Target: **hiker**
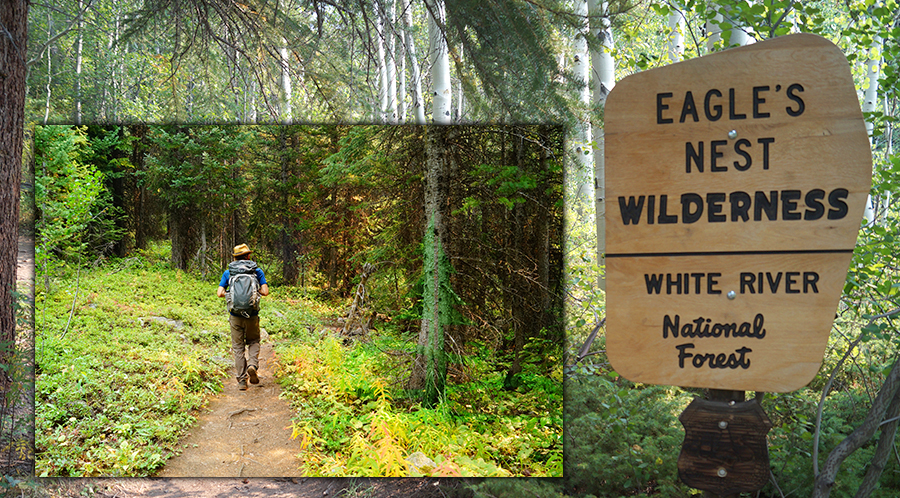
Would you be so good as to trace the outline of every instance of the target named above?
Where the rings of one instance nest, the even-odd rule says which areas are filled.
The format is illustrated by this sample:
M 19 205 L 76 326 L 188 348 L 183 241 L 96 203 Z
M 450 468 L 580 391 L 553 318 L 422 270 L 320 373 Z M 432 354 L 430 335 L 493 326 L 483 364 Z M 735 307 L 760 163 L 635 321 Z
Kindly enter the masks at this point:
M 252 252 L 245 243 L 233 248 L 233 260 L 223 274 L 217 292 L 217 297 L 226 298 L 226 306 L 230 315 L 229 319 L 236 376 L 240 390 L 246 390 L 248 377 L 251 384 L 259 384 L 257 373 L 259 367 L 258 358 L 260 348 L 259 305 L 260 296 L 267 296 L 269 292 L 264 273 L 250 257 Z

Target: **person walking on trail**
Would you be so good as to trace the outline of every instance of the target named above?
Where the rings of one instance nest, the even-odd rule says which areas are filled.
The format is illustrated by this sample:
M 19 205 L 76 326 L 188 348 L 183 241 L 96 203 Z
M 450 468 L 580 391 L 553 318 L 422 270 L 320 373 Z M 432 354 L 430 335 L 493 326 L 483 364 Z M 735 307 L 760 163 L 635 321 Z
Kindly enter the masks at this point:
M 269 292 L 264 273 L 250 257 L 252 252 L 245 243 L 234 247 L 232 255 L 234 259 L 223 273 L 217 292 L 217 296 L 226 299 L 226 307 L 230 314 L 229 319 L 232 347 L 234 357 L 235 373 L 240 390 L 247 390 L 247 379 L 252 384 L 259 384 L 257 372 L 259 367 L 258 358 L 260 347 L 259 306 L 260 296 L 267 296 Z

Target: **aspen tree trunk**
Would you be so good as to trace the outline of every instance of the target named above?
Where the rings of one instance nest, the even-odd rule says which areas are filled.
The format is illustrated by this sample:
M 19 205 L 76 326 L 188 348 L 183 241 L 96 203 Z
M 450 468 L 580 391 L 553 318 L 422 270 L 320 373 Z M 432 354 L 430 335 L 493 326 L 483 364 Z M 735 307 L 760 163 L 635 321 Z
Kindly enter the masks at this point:
M 685 19 L 682 13 L 673 9 L 669 14 L 668 19 L 669 34 L 668 49 L 668 54 L 670 63 L 680 62 L 683 58 L 684 50 L 684 39 Z
M 398 122 L 397 76 L 396 51 L 396 37 L 394 36 L 396 21 L 396 0 L 378 0 L 382 10 L 383 28 L 383 34 L 385 42 L 386 54 L 387 98 L 387 109 L 386 111 L 388 123 L 395 124 Z
M 729 19 L 727 20 L 732 26 L 728 33 L 729 39 L 728 47 L 740 47 L 749 44 L 754 39 L 746 32 L 749 28 L 741 25 L 737 21 L 736 13 L 729 13 Z M 749 0 L 748 3 L 752 5 L 755 0 Z
M 47 53 L 47 77 L 46 92 L 45 111 L 43 121 L 44 126 L 48 123 L 52 91 L 52 53 L 48 48 Z M 52 18 L 48 10 L 48 39 L 52 38 L 52 29 L 53 27 Z
M 285 39 L 281 38 L 282 44 L 279 49 L 281 76 L 281 120 L 283 124 L 292 124 L 292 84 L 290 76 L 289 53 Z
M 462 83 L 462 75 L 460 75 L 459 82 L 457 86 L 457 117 L 456 121 L 459 123 L 463 122 L 465 118 L 466 105 L 465 96 Z M 462 53 L 461 49 L 459 53 Z M 460 68 L 460 73 L 462 70 Z
M 437 124 L 450 124 L 452 120 L 451 109 L 451 100 L 452 94 L 450 78 L 449 53 L 446 38 L 443 31 L 446 19 L 446 12 L 443 0 L 425 0 L 429 18 L 429 43 L 432 84 L 432 121 Z
M 608 3 L 597 0 L 589 0 L 590 27 L 591 35 L 598 47 L 591 50 L 593 101 L 598 108 L 602 108 L 605 104 L 606 97 L 615 85 L 615 62 L 611 54 L 614 44 L 613 34 L 608 16 Z M 597 235 L 598 265 L 605 266 L 605 160 L 604 156 L 605 146 L 603 128 L 598 128 L 593 140 L 597 145 L 594 156 L 595 204 Z M 601 274 L 600 287 L 605 289 L 605 278 Z
M 107 51 L 113 53 L 113 60 L 110 70 L 110 80 L 104 87 L 104 97 L 103 114 L 107 122 L 117 122 L 119 107 L 119 90 L 121 86 L 117 78 L 122 75 L 121 58 L 119 54 L 120 22 L 119 14 L 117 12 L 115 16 L 114 30 L 109 36 Z
M 574 135 L 573 151 L 576 170 L 577 186 L 575 207 L 580 219 L 584 215 L 583 208 L 591 203 L 591 185 L 593 161 L 592 132 L 590 118 L 591 94 L 591 61 L 587 38 L 590 34 L 590 28 L 588 20 L 588 0 L 574 0 L 573 12 L 580 24 L 573 42 L 573 71 L 576 83 L 579 87 L 578 100 L 581 107 L 580 112 L 580 122 L 576 127 Z
M 80 125 L 82 121 L 82 72 L 83 50 L 83 0 L 78 0 L 78 11 L 76 23 L 77 28 L 75 71 L 75 114 L 74 118 L 75 124 Z
M 381 5 L 382 0 L 376 0 L 373 6 L 375 10 L 374 14 L 375 24 L 375 41 L 377 49 L 378 85 L 378 121 L 384 123 L 388 123 L 388 74 L 386 62 L 386 55 L 384 33 L 384 20 Z
M 878 80 L 880 73 L 881 62 L 882 38 L 876 35 L 874 38 L 872 47 L 870 49 L 870 56 L 866 65 L 866 75 L 868 82 L 868 86 L 864 94 L 864 99 L 862 107 L 862 113 L 870 113 L 875 111 L 877 106 L 878 92 Z M 875 218 L 872 199 L 870 195 L 867 199 L 864 215 L 867 224 L 873 223 Z M 870 120 L 866 120 L 865 124 L 871 147 L 873 140 L 874 123 Z
M 405 48 L 406 53 L 409 63 L 410 73 L 410 80 L 412 92 L 412 105 L 414 116 L 414 122 L 421 125 L 426 124 L 425 112 L 420 70 L 415 47 L 415 43 L 412 34 L 412 16 L 410 0 L 402 0 Z
M 278 49 L 280 73 L 280 104 L 279 109 L 281 122 L 284 124 L 291 124 L 293 120 L 292 103 L 292 83 L 290 73 L 290 53 L 287 46 L 287 40 L 282 36 L 280 40 L 281 43 Z M 276 11 L 282 10 L 282 0 L 276 0 Z
M 707 53 L 711 53 L 715 51 L 715 45 L 722 40 L 722 31 L 720 25 L 723 20 L 721 14 L 716 13 L 713 18 L 707 21 L 706 26 L 707 39 L 706 44 Z M 709 8 L 713 7 L 712 3 Z
M 257 85 L 254 79 L 250 78 L 249 81 L 245 78 L 245 86 L 244 90 L 245 94 L 249 96 L 247 100 L 246 117 L 246 121 L 250 123 L 256 123 L 258 119 L 258 115 L 256 99 L 257 93 Z M 247 55 L 248 66 L 251 67 L 253 63 Z
M 397 98 L 397 124 L 405 124 L 407 119 L 407 84 L 406 73 L 407 59 L 405 45 L 403 39 L 403 33 L 397 30 L 395 42 L 398 63 L 397 72 L 398 97 Z
M 812 498 L 828 498 L 833 487 L 839 470 L 846 458 L 866 444 L 883 425 L 887 423 L 885 413 L 895 413 L 898 409 L 894 401 L 900 393 L 900 362 L 895 362 L 873 402 L 871 408 L 859 426 L 830 452 L 819 473 L 815 478 Z M 858 498 L 864 498 L 865 495 L 857 495 Z

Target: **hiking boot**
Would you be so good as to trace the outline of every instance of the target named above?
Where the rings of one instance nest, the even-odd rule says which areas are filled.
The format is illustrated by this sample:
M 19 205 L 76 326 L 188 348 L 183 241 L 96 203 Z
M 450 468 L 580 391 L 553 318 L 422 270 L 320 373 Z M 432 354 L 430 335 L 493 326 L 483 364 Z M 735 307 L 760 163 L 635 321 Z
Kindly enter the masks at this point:
M 257 384 L 259 383 L 259 379 L 257 375 L 257 369 L 256 367 L 251 365 L 252 366 L 248 366 L 247 371 L 248 377 L 249 375 L 249 380 L 251 384 Z
M 248 386 L 246 381 L 244 380 L 242 380 L 238 382 L 239 390 L 240 390 L 244 391 L 248 389 Z

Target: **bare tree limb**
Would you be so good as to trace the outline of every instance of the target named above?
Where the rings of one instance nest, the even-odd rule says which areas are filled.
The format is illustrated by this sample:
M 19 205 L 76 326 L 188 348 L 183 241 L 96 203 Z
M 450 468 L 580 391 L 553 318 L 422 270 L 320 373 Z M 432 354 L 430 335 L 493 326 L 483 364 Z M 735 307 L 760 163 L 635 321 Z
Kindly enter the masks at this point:
M 824 402 L 831 389 L 838 371 L 849 356 L 856 347 L 862 340 L 865 336 L 861 335 L 855 341 L 851 342 L 847 351 L 832 370 L 831 374 L 822 391 L 818 405 L 813 442 L 812 457 L 813 469 L 814 475 L 819 476 L 818 459 L 819 441 L 821 430 L 821 424 L 824 408 Z M 890 317 L 896 314 L 900 313 L 900 307 L 893 310 L 871 317 L 867 326 L 872 324 L 877 319 Z
M 603 318 L 594 329 L 584 344 L 576 357 L 575 364 L 579 363 L 581 360 L 590 355 L 589 351 L 599 331 L 605 324 L 605 318 Z
M 892 404 L 900 386 L 900 361 L 896 361 L 893 366 L 863 423 L 839 444 L 829 455 L 821 472 L 816 475 L 812 498 L 827 498 L 835 481 L 835 478 L 840 466 L 847 457 L 868 442 L 880 425 L 888 409 L 888 405 Z
M 900 389 L 898 389 L 894 396 L 890 406 L 884 416 L 890 419 L 879 424 L 881 432 L 877 446 L 870 465 L 862 482 L 856 494 L 856 498 L 867 498 L 874 490 L 884 470 L 886 462 L 891 452 L 896 434 L 900 412 Z

